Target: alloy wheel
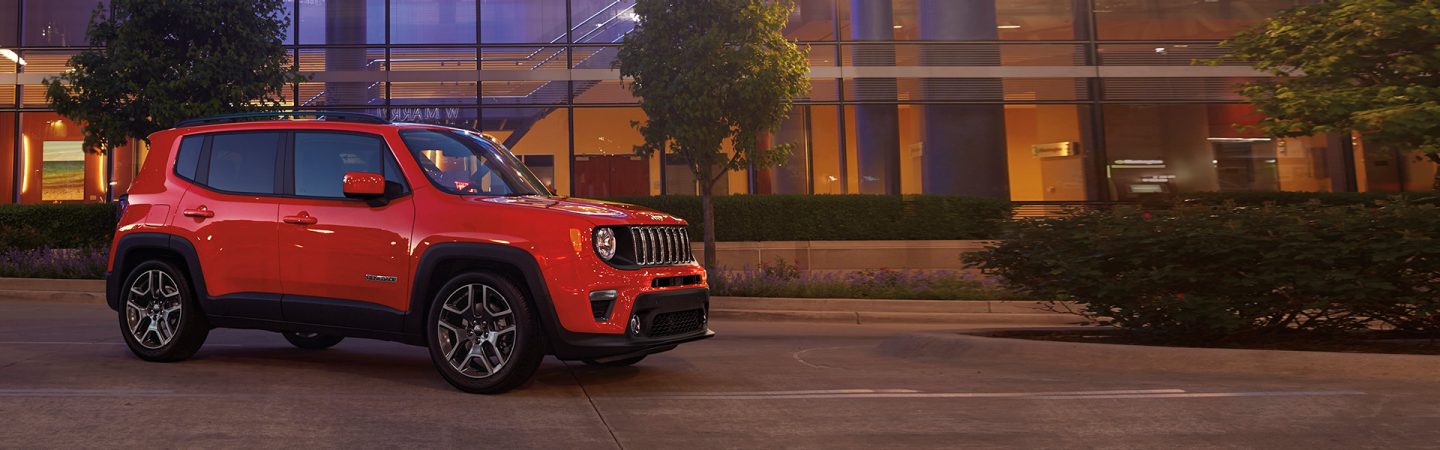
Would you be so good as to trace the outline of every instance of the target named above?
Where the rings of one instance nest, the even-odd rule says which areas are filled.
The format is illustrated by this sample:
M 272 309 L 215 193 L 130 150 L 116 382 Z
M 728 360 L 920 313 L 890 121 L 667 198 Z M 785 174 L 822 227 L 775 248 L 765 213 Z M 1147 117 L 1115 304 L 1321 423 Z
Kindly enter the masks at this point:
M 447 296 L 438 317 L 436 331 L 440 352 L 451 367 L 464 376 L 477 379 L 490 377 L 500 371 L 509 361 L 515 349 L 516 321 L 508 300 L 495 289 L 485 284 L 467 284 L 456 289 Z
M 126 316 L 128 328 L 131 335 L 142 347 L 153 350 L 163 347 L 171 342 L 179 330 L 182 316 L 182 300 L 179 287 L 172 277 L 163 271 L 156 269 L 144 272 L 134 280 L 127 291 L 126 306 Z

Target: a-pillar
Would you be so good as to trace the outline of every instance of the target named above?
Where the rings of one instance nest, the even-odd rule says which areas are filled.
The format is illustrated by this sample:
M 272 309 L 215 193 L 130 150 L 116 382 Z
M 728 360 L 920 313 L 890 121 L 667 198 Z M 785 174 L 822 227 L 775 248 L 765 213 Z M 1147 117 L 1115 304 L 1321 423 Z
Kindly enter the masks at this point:
M 900 194 L 899 159 L 899 107 L 893 103 L 898 98 L 895 78 L 858 78 L 848 81 L 855 85 L 855 100 L 885 102 L 881 104 L 860 104 L 854 106 L 859 192 L 863 194 Z M 851 38 L 856 41 L 891 41 L 894 37 L 892 0 L 851 0 L 850 17 Z M 895 51 L 892 44 L 852 45 L 852 65 L 859 67 L 893 67 L 895 63 Z
M 923 128 L 922 188 L 924 193 L 976 196 L 1010 199 L 1003 104 L 935 104 L 922 106 Z M 926 41 L 989 41 L 998 39 L 995 0 L 919 0 L 919 37 Z M 922 50 L 922 62 L 927 66 L 1000 65 L 1000 50 L 998 44 L 971 44 L 967 45 L 927 45 Z M 922 79 L 922 89 L 928 100 L 942 100 L 954 93 L 975 93 L 964 100 L 1003 101 L 1003 86 L 1000 79 L 979 78 Z

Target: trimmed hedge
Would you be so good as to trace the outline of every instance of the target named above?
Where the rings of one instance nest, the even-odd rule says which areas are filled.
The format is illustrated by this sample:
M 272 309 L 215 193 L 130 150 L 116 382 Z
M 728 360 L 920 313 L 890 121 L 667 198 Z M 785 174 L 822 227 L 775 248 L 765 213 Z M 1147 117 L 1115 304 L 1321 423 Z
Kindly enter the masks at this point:
M 75 248 L 108 248 L 114 233 L 116 222 L 115 204 L 50 204 L 16 205 L 0 205 L 0 249 Z
M 997 236 L 1011 216 L 1012 207 L 1009 202 L 983 198 L 947 196 L 813 195 L 715 196 L 717 241 L 887 240 L 943 240 L 988 239 Z M 692 239 L 700 241 L 703 231 L 700 198 L 696 196 L 617 197 L 609 200 L 643 206 L 674 215 L 689 221 Z

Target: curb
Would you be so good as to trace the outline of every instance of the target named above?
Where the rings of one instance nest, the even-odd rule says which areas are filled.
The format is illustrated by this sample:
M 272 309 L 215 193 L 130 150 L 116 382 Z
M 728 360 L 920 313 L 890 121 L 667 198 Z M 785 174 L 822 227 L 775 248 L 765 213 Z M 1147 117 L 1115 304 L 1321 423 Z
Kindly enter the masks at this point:
M 1440 356 L 1238 349 L 1172 347 L 1044 341 L 983 336 L 984 331 L 966 334 L 935 332 L 907 333 L 888 339 L 875 350 L 881 354 L 919 360 L 971 361 L 990 361 L 1004 363 L 1039 364 L 1079 369 L 1106 369 L 1127 368 L 1140 371 L 1180 372 L 1198 374 L 1243 374 L 1333 378 L 1366 378 L 1410 381 L 1427 379 L 1440 371 Z
M 50 279 L 18 278 L 0 278 L 0 295 L 9 300 L 74 304 L 105 304 L 104 288 L 106 283 L 102 280 Z

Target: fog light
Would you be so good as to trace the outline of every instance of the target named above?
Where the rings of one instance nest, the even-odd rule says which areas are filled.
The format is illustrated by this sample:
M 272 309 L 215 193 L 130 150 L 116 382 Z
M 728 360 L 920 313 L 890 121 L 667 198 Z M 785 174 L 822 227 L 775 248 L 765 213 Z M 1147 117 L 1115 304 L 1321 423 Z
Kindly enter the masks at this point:
M 592 291 L 589 295 L 589 299 L 592 301 L 614 301 L 618 296 L 617 290 L 601 290 L 599 291 Z
M 638 315 L 632 315 L 629 328 L 632 335 L 637 336 L 641 335 L 641 327 L 640 320 Z

